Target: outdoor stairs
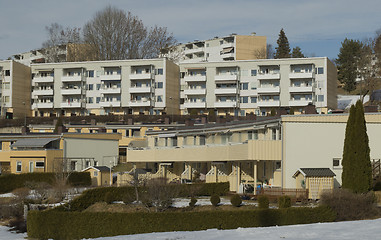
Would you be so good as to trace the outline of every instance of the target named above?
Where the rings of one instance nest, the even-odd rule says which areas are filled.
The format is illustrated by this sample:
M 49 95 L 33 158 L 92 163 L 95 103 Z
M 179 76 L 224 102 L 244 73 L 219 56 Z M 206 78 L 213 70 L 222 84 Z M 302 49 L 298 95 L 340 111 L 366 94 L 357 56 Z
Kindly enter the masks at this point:
M 373 159 L 372 162 L 372 176 L 374 180 L 379 179 L 381 178 L 381 160 L 379 159 Z

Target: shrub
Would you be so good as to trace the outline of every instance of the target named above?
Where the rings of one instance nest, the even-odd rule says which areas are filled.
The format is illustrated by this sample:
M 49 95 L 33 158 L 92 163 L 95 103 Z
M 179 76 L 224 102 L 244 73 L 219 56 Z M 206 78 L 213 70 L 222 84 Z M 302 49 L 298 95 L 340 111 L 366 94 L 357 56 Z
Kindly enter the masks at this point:
M 380 213 L 376 206 L 374 193 L 370 192 L 366 194 L 356 194 L 346 189 L 337 189 L 331 192 L 326 192 L 322 194 L 321 199 L 321 205 L 325 205 L 330 207 L 333 211 L 337 213 L 336 219 L 337 221 L 352 220 L 356 220 L 367 219 L 375 217 Z
M 191 208 L 195 207 L 196 202 L 197 204 L 197 199 L 194 197 L 193 196 L 190 200 L 189 205 Z
M 238 207 L 242 204 L 242 200 L 240 196 L 238 194 L 234 194 L 231 198 L 230 201 L 233 206 Z
M 216 207 L 220 202 L 220 197 L 217 195 L 215 194 L 211 196 L 210 201 L 212 205 Z
M 291 207 L 291 198 L 288 196 L 282 196 L 278 198 L 278 207 L 281 208 L 287 208 Z
M 90 186 L 91 184 L 91 177 L 89 172 L 71 172 L 66 182 L 72 186 Z
M 377 181 L 379 182 L 376 182 L 373 188 L 373 191 L 381 191 L 381 181 Z
M 258 207 L 261 209 L 268 209 L 269 207 L 269 201 L 268 197 L 264 195 L 260 195 L 258 198 Z
M 107 192 L 104 196 L 104 201 L 109 204 L 112 204 L 114 201 L 114 197 L 112 193 L 111 192 Z

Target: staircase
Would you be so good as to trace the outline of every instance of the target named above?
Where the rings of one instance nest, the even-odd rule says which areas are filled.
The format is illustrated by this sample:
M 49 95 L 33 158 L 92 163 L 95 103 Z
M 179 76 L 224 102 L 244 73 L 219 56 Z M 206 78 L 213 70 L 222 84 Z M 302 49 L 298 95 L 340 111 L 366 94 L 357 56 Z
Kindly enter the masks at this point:
M 381 160 L 379 159 L 373 159 L 372 162 L 372 175 L 373 179 L 380 179 L 381 175 Z

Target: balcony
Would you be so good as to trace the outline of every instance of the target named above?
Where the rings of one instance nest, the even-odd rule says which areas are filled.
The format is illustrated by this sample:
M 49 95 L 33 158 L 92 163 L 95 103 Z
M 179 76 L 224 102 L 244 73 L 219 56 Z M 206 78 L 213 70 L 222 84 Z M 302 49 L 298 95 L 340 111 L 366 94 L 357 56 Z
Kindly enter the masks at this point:
M 100 93 L 103 94 L 120 94 L 121 92 L 121 88 L 115 87 L 103 87 L 105 88 L 100 88 Z
M 275 100 L 273 101 L 258 101 L 257 104 L 258 107 L 279 107 L 280 105 L 280 101 Z
M 305 79 L 312 78 L 314 77 L 313 72 L 290 72 L 289 74 L 289 78 L 292 79 Z
M 206 76 L 200 75 L 196 75 L 190 76 L 192 75 L 188 75 L 184 77 L 184 81 L 187 82 L 202 82 L 206 81 Z
M 62 76 L 61 79 L 62 82 L 75 82 L 82 81 L 82 76 L 77 75 L 75 76 Z
M 130 107 L 147 107 L 151 106 L 151 101 L 148 100 L 144 101 L 143 100 L 137 101 L 131 100 L 129 104 Z
M 225 43 L 219 46 L 223 49 L 226 48 L 234 47 L 234 42 L 228 42 L 230 43 Z
M 50 108 L 48 109 L 53 108 L 53 102 L 44 103 L 42 102 L 40 103 L 33 103 L 32 105 L 32 109 L 37 109 Z
M 265 74 L 261 73 L 257 75 L 257 79 L 260 80 L 267 80 L 276 79 L 280 79 L 280 73 L 267 73 Z
M 206 93 L 206 89 L 204 88 L 188 88 L 190 89 L 185 89 L 184 92 L 185 95 L 205 95 Z
M 54 77 L 52 76 L 43 77 L 39 77 L 35 76 L 32 81 L 35 83 L 50 83 L 54 82 Z
M 48 95 L 53 95 L 53 89 L 48 89 L 44 90 L 33 90 L 32 94 L 32 98 L 33 96 Z
M 257 88 L 257 93 L 259 94 L 274 93 L 280 93 L 280 88 L 279 86 L 275 86 L 273 87 L 261 87 Z
M 80 101 L 82 100 L 76 100 L 78 101 L 68 102 L 70 101 L 65 102 L 61 102 L 61 108 L 81 108 L 83 106 L 81 102 Z
M 219 95 L 224 94 L 222 95 L 231 94 L 235 94 L 233 95 L 237 94 L 238 91 L 237 88 L 216 88 L 214 91 L 215 95 Z
M 184 102 L 184 108 L 206 108 L 206 102 L 196 101 L 198 102 Z
M 79 88 L 75 89 L 74 88 L 68 89 L 64 88 L 66 89 L 61 89 L 61 95 L 81 95 L 82 93 L 82 89 Z
M 234 58 L 235 57 L 235 53 L 225 53 L 221 54 L 221 56 L 223 59 L 228 58 Z
M 130 80 L 134 80 L 147 79 L 154 79 L 154 77 L 153 73 L 145 73 L 137 74 L 131 73 L 129 76 Z
M 152 88 L 149 86 L 145 86 L 147 87 L 131 87 L 129 90 L 130 93 L 150 93 L 152 92 Z
M 102 74 L 101 76 L 101 80 L 121 80 L 121 74 Z
M 214 79 L 216 80 L 214 81 L 237 81 L 238 79 L 238 75 L 232 74 L 223 74 L 221 75 L 215 75 Z
M 289 107 L 293 107 L 306 106 L 313 101 L 312 100 L 312 99 L 308 100 L 290 100 L 289 103 Z
M 121 102 L 119 101 L 101 101 L 100 104 L 101 107 L 119 107 L 121 106 Z
M 293 86 L 295 87 L 289 87 L 289 92 L 311 92 L 313 91 L 312 86 L 305 86 L 299 87 Z
M 227 101 L 223 102 L 221 101 L 219 102 L 215 102 L 214 105 L 215 108 L 233 108 L 237 107 L 237 102 L 233 101 Z
M 204 48 L 202 47 L 198 48 L 188 49 L 184 50 L 184 54 L 186 55 L 188 54 L 192 54 L 197 53 L 204 52 Z

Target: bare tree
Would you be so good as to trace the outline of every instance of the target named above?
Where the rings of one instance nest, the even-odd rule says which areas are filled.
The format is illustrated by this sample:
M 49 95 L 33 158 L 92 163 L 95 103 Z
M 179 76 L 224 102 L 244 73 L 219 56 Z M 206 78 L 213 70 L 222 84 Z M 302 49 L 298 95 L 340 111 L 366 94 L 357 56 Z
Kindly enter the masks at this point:
M 266 49 L 266 55 L 267 59 L 273 59 L 275 54 L 275 52 L 274 48 L 272 44 L 267 44 Z
M 86 23 L 83 29 L 84 42 L 88 44 L 93 52 L 96 52 L 98 60 L 111 60 L 130 59 L 149 58 L 158 57 L 160 53 L 160 49 L 172 45 L 176 43 L 176 42 L 172 34 L 168 33 L 166 28 L 156 26 L 150 29 L 148 29 L 138 17 L 133 15 L 129 12 L 127 13 L 114 7 L 109 6 L 104 9 L 96 13 L 93 19 Z
M 65 28 L 61 25 L 57 23 L 53 23 L 49 26 L 46 26 L 45 28 L 48 34 L 48 39 L 44 42 L 43 42 L 42 46 L 44 50 L 44 54 L 47 62 L 61 62 L 66 61 L 66 48 L 69 43 L 73 44 L 77 44 L 81 43 L 80 28 L 75 28 L 77 27 L 72 28 L 68 27 Z

